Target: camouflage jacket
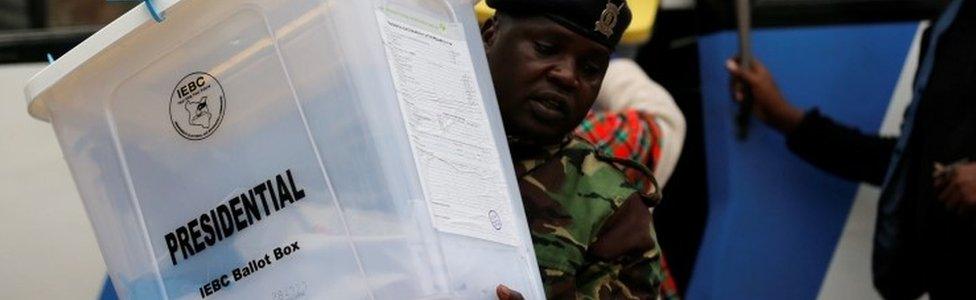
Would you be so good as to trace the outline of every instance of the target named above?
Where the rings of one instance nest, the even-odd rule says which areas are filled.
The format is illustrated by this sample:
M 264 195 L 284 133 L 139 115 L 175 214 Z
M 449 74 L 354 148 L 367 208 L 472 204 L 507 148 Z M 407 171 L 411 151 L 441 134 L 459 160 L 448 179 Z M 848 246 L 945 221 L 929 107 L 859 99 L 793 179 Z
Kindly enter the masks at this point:
M 656 299 L 664 276 L 660 264 L 660 257 L 649 209 L 660 199 L 654 186 L 655 194 L 645 193 L 637 189 L 627 181 L 621 168 L 646 168 L 610 158 L 596 151 L 592 145 L 581 139 L 575 138 L 557 147 L 532 153 L 513 150 L 518 181 L 530 228 L 535 250 L 547 296 L 556 299 Z

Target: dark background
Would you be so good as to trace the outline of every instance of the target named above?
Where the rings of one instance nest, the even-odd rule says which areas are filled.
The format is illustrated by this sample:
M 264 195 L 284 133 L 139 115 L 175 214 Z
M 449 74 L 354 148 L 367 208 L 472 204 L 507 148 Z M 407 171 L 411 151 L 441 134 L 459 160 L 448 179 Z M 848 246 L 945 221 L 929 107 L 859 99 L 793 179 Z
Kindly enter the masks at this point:
M 0 63 L 36 62 L 45 61 L 48 53 L 55 57 L 59 57 L 92 34 L 98 29 L 130 9 L 139 2 L 110 2 L 102 0 L 0 0 Z

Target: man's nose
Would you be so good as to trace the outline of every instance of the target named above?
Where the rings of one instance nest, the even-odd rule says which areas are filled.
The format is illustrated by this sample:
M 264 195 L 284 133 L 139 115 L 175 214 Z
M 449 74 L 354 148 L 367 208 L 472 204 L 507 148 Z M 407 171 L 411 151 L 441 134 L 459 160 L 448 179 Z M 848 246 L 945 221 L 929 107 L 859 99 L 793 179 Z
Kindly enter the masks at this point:
M 560 87 L 569 91 L 576 91 L 579 86 L 579 82 L 574 61 L 570 58 L 565 58 L 555 63 L 550 69 L 548 73 L 548 79 Z

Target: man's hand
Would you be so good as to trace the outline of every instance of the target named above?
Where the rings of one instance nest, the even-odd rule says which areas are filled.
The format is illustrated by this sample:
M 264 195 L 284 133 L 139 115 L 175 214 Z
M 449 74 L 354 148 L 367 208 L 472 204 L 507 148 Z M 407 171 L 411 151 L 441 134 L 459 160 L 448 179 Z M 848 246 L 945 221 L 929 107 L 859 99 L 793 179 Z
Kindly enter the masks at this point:
M 791 133 L 802 120 L 804 113 L 799 109 L 791 105 L 782 95 L 770 73 L 760 61 L 754 59 L 749 70 L 740 68 L 739 63 L 734 59 L 729 59 L 726 63 L 727 70 L 731 76 L 731 87 L 734 100 L 741 103 L 745 98 L 742 85 L 746 83 L 751 90 L 754 103 L 754 113 L 761 120 L 785 134 Z
M 496 288 L 496 293 L 499 300 L 524 300 L 524 297 L 519 293 L 503 285 L 498 285 Z
M 970 214 L 976 212 L 976 163 L 963 162 L 948 166 L 936 165 L 934 177 L 934 186 L 939 200 L 943 202 L 946 206 L 962 214 Z

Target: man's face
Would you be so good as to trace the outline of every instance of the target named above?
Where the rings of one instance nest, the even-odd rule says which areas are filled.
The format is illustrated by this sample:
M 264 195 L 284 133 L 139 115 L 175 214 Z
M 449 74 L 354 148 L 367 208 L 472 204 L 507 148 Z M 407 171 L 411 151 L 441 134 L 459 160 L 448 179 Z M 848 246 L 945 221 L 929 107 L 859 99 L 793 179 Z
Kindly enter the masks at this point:
M 584 119 L 596 98 L 608 65 L 610 52 L 608 48 L 574 32 L 544 17 L 515 17 L 500 15 L 487 24 L 482 31 L 490 67 L 505 127 L 508 134 L 534 143 L 545 144 L 558 143 Z

